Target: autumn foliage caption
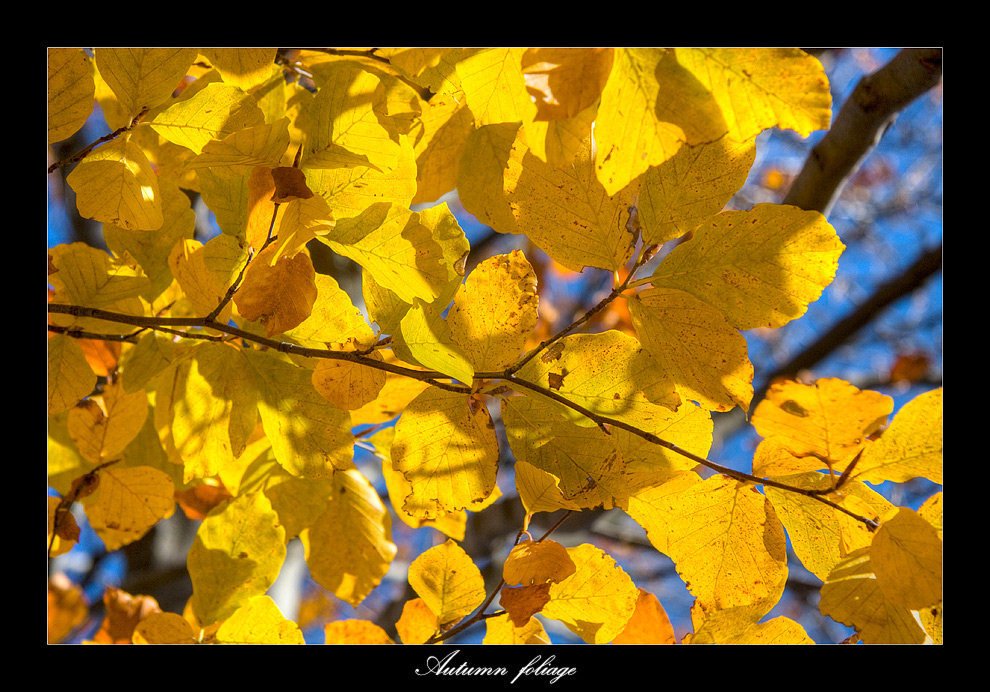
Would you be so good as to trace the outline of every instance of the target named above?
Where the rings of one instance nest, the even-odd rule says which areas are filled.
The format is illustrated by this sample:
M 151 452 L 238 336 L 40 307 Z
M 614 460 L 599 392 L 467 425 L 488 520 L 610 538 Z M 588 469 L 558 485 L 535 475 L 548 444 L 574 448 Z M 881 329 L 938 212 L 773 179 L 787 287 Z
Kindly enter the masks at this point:
M 467 518 L 500 500 L 522 503 L 527 513 L 619 508 L 645 529 L 653 547 L 671 558 L 695 599 L 691 642 L 808 642 L 807 634 L 787 616 L 762 621 L 780 598 L 788 575 L 786 535 L 805 568 L 822 580 L 821 610 L 871 643 L 941 641 L 941 492 L 918 511 L 892 505 L 869 486 L 921 477 L 941 484 L 941 389 L 917 397 L 891 420 L 891 398 L 833 379 L 776 383 L 752 412 L 754 372 L 741 331 L 779 327 L 802 316 L 833 279 L 843 244 L 822 214 L 780 204 L 722 211 L 749 173 L 759 132 L 777 126 L 805 135 L 830 125 L 828 79 L 817 60 L 797 50 L 609 49 L 393 49 L 368 52 L 296 51 L 290 63 L 270 49 L 144 49 L 58 50 L 49 54 L 49 143 L 63 140 L 81 127 L 97 101 L 113 134 L 74 159 L 68 177 L 81 215 L 101 223 L 109 253 L 77 243 L 49 248 L 49 486 L 49 555 L 70 551 L 77 533 L 70 505 L 77 501 L 110 551 L 136 540 L 179 506 L 203 519 L 187 560 L 194 593 L 184 613 L 149 612 L 133 630 L 132 642 L 302 642 L 302 634 L 266 594 L 285 560 L 287 542 L 299 537 L 312 578 L 348 604 L 359 605 L 382 582 L 396 555 L 390 522 L 432 527 L 448 538 L 411 562 L 407 580 L 415 592 L 395 626 L 402 643 L 436 642 L 477 623 L 489 643 L 549 642 L 540 617 L 558 621 L 588 643 L 661 643 L 675 640 L 661 604 L 596 545 L 566 546 L 520 532 L 496 592 L 487 593 L 481 572 L 461 546 Z M 543 328 L 537 274 L 524 250 L 478 258 L 442 196 L 455 189 L 466 210 L 499 233 L 519 235 L 565 270 L 614 272 L 614 290 L 586 315 L 553 334 Z M 744 408 L 762 439 L 748 474 L 706 459 L 712 443 L 712 413 Z M 361 266 L 361 310 L 332 277 L 315 271 L 309 249 L 315 242 Z M 327 643 L 393 642 L 376 624 L 352 619 L 326 626 Z M 355 443 L 375 449 L 388 492 L 382 497 L 353 459 Z M 625 303 L 630 328 L 583 332 L 592 314 Z M 221 232 L 197 241 L 189 193 L 199 194 Z M 513 458 L 509 499 L 498 460 Z

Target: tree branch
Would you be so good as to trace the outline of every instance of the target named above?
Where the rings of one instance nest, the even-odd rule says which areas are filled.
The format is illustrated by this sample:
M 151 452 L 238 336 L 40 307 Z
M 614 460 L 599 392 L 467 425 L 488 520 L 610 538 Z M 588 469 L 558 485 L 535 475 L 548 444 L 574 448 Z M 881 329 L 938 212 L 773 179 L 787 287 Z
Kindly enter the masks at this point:
M 938 84 L 942 75 L 942 50 L 938 48 L 926 49 L 904 49 L 880 70 L 861 79 L 851 96 L 843 106 L 830 129 L 814 148 L 783 202 L 807 210 L 816 210 L 827 216 L 845 183 L 895 120 L 898 113 L 920 96 Z

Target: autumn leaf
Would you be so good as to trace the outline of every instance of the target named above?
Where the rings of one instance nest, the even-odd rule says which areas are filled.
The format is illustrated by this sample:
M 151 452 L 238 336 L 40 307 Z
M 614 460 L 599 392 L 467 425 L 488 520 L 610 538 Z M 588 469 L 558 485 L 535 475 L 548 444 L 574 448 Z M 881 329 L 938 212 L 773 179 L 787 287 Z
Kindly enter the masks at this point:
M 552 582 L 543 582 L 514 587 L 504 585 L 499 594 L 499 602 L 508 614 L 513 626 L 517 628 L 525 627 L 534 615 L 540 612 L 550 599 L 549 592 Z
M 520 627 L 515 626 L 508 614 L 498 616 L 485 619 L 486 631 L 483 641 L 485 645 L 512 644 L 547 645 L 552 643 L 541 622 L 535 618 L 530 618 L 528 622 Z
M 338 408 L 345 410 L 353 410 L 358 409 L 375 400 L 386 382 L 386 373 L 382 370 L 368 367 L 362 364 L 345 360 L 325 359 L 319 361 L 313 369 L 312 379 L 314 387 L 321 395 Z M 381 361 L 381 356 L 375 352 L 367 357 Z
M 285 558 L 285 531 L 279 524 L 270 502 L 261 492 L 243 495 L 212 511 L 199 527 L 188 557 L 188 566 L 193 588 L 191 605 L 197 619 L 205 625 L 225 620 L 256 596 L 262 596 L 273 583 Z
M 623 645 L 650 644 L 676 644 L 677 640 L 673 627 L 663 607 L 655 595 L 639 588 L 636 606 L 633 614 L 622 632 L 612 640 L 613 644 Z
M 327 624 L 324 629 L 325 637 L 325 644 L 330 645 L 343 644 L 386 645 L 395 643 L 381 627 L 369 621 L 363 620 L 348 619 L 335 621 Z
M 773 607 L 781 595 L 787 575 L 785 533 L 773 507 L 757 489 L 724 476 L 715 476 L 703 481 L 693 472 L 683 472 L 666 483 L 647 489 L 629 499 L 628 514 L 646 529 L 650 542 L 661 552 L 670 557 L 701 608 L 717 610 L 736 609 L 740 618 L 755 622 Z
M 532 266 L 519 250 L 506 255 L 498 255 L 485 260 L 468 276 L 463 287 L 458 292 L 446 319 L 450 332 L 450 337 L 476 371 L 499 371 L 513 363 L 522 351 L 538 319 L 537 309 L 536 280 Z
M 870 436 L 884 425 L 894 405 L 891 398 L 873 391 L 862 391 L 842 380 L 824 378 L 809 386 L 790 381 L 773 384 L 753 414 L 753 425 L 761 437 L 774 439 L 794 455 L 815 457 L 831 469 L 860 450 Z
M 567 550 L 576 568 L 575 573 L 561 582 L 553 584 L 550 589 L 550 601 L 541 611 L 543 616 L 560 622 L 586 642 L 599 644 L 612 641 L 624 628 L 635 611 L 638 593 L 631 579 L 614 560 L 599 548 L 588 543 Z
M 875 443 L 867 448 L 853 473 L 852 478 L 875 484 L 886 481 L 904 482 L 916 477 L 925 477 L 935 483 L 942 484 L 942 437 L 943 433 L 942 414 L 942 389 L 938 388 L 917 396 L 898 411 L 890 425 Z
M 48 414 L 53 415 L 65 412 L 93 391 L 97 381 L 97 377 L 90 367 L 79 344 L 70 337 L 62 335 L 53 335 L 48 340 Z
M 246 91 L 267 81 L 273 72 L 272 67 L 276 52 L 276 48 L 202 48 L 203 54 L 222 75 L 224 82 L 238 86 Z
M 412 494 L 406 498 L 403 508 L 412 515 L 431 518 L 462 509 L 489 496 L 495 488 L 498 454 L 498 445 L 490 415 L 484 406 L 474 409 L 467 395 L 436 389 L 425 391 L 410 403 L 397 424 L 392 449 L 393 467 L 405 476 L 412 486 Z
M 191 93 L 187 91 L 174 103 L 156 115 L 150 122 L 151 127 L 164 138 L 197 154 L 203 153 L 205 147 L 210 141 L 221 140 L 246 128 L 264 125 L 264 115 L 253 97 L 238 87 L 220 82 L 213 82 Z
M 444 625 L 458 621 L 479 607 L 485 598 L 484 580 L 480 572 L 463 549 L 453 541 L 448 540 L 442 544 L 434 546 L 423 553 L 413 561 L 409 568 L 409 583 L 435 616 L 440 625 Z
M 147 393 L 142 390 L 128 394 L 117 384 L 110 384 L 105 390 L 101 401 L 90 399 L 71 409 L 68 414 L 67 424 L 69 433 L 83 457 L 90 462 L 96 464 L 119 457 L 140 432 L 148 415 Z
M 423 598 L 413 598 L 404 603 L 401 615 L 396 624 L 396 629 L 402 643 L 407 645 L 416 644 L 422 644 L 429 640 L 436 632 L 439 624 L 438 617 Z
M 174 486 L 171 478 L 163 472 L 147 466 L 109 468 L 100 472 L 100 483 L 98 491 L 85 500 L 86 515 L 91 525 L 110 551 L 138 540 L 158 521 L 171 515 L 174 509 Z
M 571 575 L 576 569 L 572 560 L 563 546 L 555 541 L 551 540 L 534 541 L 527 539 L 513 547 L 503 566 L 503 578 L 509 586 L 520 585 L 541 584 L 545 582 L 559 582 Z
M 627 303 L 639 339 L 647 350 L 658 362 L 660 368 L 671 376 L 683 399 L 697 402 L 705 409 L 724 411 L 737 405 L 747 411 L 753 395 L 753 364 L 749 361 L 746 340 L 739 331 L 731 326 L 721 312 L 686 292 L 670 289 L 648 289 L 640 292 Z
M 98 631 L 92 637 L 96 643 L 109 644 L 130 643 L 136 627 L 146 618 L 162 611 L 158 603 L 153 597 L 144 595 L 133 595 L 111 585 L 105 590 L 103 598 L 103 604 L 106 610 L 106 615 Z
M 356 607 L 380 583 L 396 554 L 396 547 L 391 538 L 391 520 L 386 508 L 367 479 L 355 470 L 343 470 L 333 475 L 329 501 L 325 510 L 318 520 L 301 534 L 307 564 L 314 579 L 342 600 Z
M 260 322 L 265 328 L 268 336 L 285 333 L 305 321 L 310 315 L 317 297 L 314 268 L 308 255 L 304 253 L 275 259 L 275 247 L 270 247 L 257 255 L 248 267 L 234 300 L 238 310 L 247 320 Z
M 62 48 L 49 48 L 48 53 L 48 144 L 67 139 L 83 126 L 93 110 L 95 91 L 92 62 L 82 49 Z
M 809 304 L 817 299 L 834 278 L 839 256 L 844 248 L 834 230 L 819 213 L 782 205 L 758 204 L 750 211 L 727 211 L 710 218 L 696 229 L 691 240 L 678 246 L 660 264 L 651 277 L 652 287 L 679 289 L 720 310 L 735 328 L 745 330 L 761 327 L 778 327 L 804 314 Z
M 272 644 L 276 645 L 291 644 L 305 644 L 301 630 L 295 623 L 285 618 L 273 600 L 268 595 L 261 595 L 253 598 L 239 608 L 220 626 L 215 636 L 215 642 L 222 644 Z
M 521 68 L 523 50 L 519 48 L 481 48 L 468 51 L 457 63 L 457 71 L 467 102 L 478 127 L 493 124 L 517 122 L 532 118 L 535 107 L 527 92 Z
M 677 62 L 694 77 L 716 100 L 728 126 L 730 136 L 737 141 L 751 139 L 765 129 L 777 127 L 793 130 L 805 138 L 813 131 L 828 128 L 831 118 L 831 97 L 826 76 L 819 60 L 797 49 L 737 48 L 710 49 L 706 48 L 679 48 L 675 50 Z
M 94 51 L 96 64 L 102 79 L 113 92 L 121 108 L 128 119 L 135 117 L 142 109 L 158 107 L 170 98 L 196 57 L 198 50 L 191 48 L 99 48 Z

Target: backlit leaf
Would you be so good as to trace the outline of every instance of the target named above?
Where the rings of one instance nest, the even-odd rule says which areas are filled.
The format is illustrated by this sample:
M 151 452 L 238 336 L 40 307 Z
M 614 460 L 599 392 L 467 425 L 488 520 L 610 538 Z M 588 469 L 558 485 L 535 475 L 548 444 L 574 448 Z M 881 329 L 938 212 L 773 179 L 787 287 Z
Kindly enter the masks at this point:
M 457 73 L 465 93 L 468 106 L 473 114 L 478 127 L 493 124 L 523 121 L 531 118 L 535 108 L 527 92 L 520 66 L 523 50 L 519 48 L 482 48 L 469 51 L 457 64 Z
M 766 128 L 776 127 L 794 130 L 806 138 L 812 131 L 828 128 L 831 117 L 831 96 L 826 75 L 818 59 L 794 48 L 726 48 L 720 49 L 698 48 L 680 48 L 675 51 L 677 62 L 687 70 L 714 96 L 729 127 L 729 134 L 737 141 L 750 140 Z
M 265 82 L 270 77 L 276 56 L 276 48 L 240 48 L 205 48 L 201 49 L 204 55 L 222 75 L 224 82 L 236 85 L 246 91 Z
M 935 528 L 910 508 L 899 508 L 895 514 L 885 517 L 875 536 L 870 550 L 871 564 L 885 598 L 888 602 L 914 610 L 936 605 L 942 600 L 942 582 L 943 560 L 942 540 L 938 535 Z
M 108 550 L 115 550 L 140 538 L 161 519 L 171 515 L 174 507 L 174 487 L 172 481 L 165 473 L 150 467 L 107 468 L 100 473 L 100 483 L 98 491 L 86 500 L 86 513 L 91 525 L 104 542 Z
M 884 425 L 893 408 L 893 399 L 876 392 L 861 390 L 844 381 L 836 379 L 820 379 L 810 386 L 791 381 L 780 382 L 771 386 L 764 400 L 760 402 L 753 414 L 753 425 L 761 437 L 771 438 L 794 454 L 800 456 L 814 456 L 832 466 L 856 453 L 867 442 L 867 438 Z
M 340 620 L 329 623 L 324 627 L 325 639 L 325 644 L 329 645 L 348 644 L 378 645 L 396 644 L 381 627 L 370 621 L 350 619 L 348 620 Z
M 683 399 L 696 401 L 706 409 L 724 411 L 737 405 L 747 411 L 752 397 L 753 364 L 749 361 L 745 338 L 727 322 L 722 312 L 682 291 L 665 289 L 649 289 L 641 292 L 628 302 L 629 310 L 640 341 L 660 365 L 673 379 Z
M 307 564 L 314 579 L 340 599 L 356 607 L 382 580 L 396 554 L 396 547 L 391 538 L 391 520 L 386 508 L 367 479 L 355 470 L 345 470 L 334 474 L 329 503 L 320 518 L 302 534 Z
M 851 553 L 840 561 L 829 575 L 821 590 L 820 611 L 839 622 L 855 628 L 863 642 L 873 644 L 922 644 L 925 640 L 925 631 L 908 608 L 893 603 L 888 600 L 874 570 L 870 547 L 864 547 Z
M 82 216 L 99 222 L 113 224 L 127 229 L 152 231 L 161 228 L 164 220 L 157 176 L 143 151 L 129 139 L 124 137 L 112 141 L 94 150 L 68 174 L 66 181 L 76 194 L 77 207 Z
M 150 123 L 154 130 L 170 142 L 187 148 L 196 154 L 201 154 L 209 142 L 223 139 L 246 128 L 264 125 L 264 116 L 254 98 L 238 87 L 220 82 L 214 82 L 205 86 L 188 98 L 182 98 L 155 116 Z
M 773 607 L 781 595 L 787 575 L 785 534 L 770 502 L 757 489 L 723 476 L 715 476 L 703 481 L 695 473 L 685 472 L 662 485 L 647 489 L 630 499 L 628 513 L 647 530 L 649 540 L 661 552 L 671 557 L 690 591 L 696 596 L 700 607 L 722 610 L 734 608 L 745 609 L 751 622 L 755 622 Z
M 839 256 L 844 248 L 834 230 L 820 213 L 782 205 L 759 204 L 749 211 L 727 211 L 716 215 L 697 228 L 691 240 L 678 246 L 661 263 L 650 280 L 654 287 L 676 288 L 689 293 L 723 312 L 734 327 L 744 330 L 760 327 L 778 327 L 804 314 L 809 304 L 817 299 L 834 278 Z
M 498 446 L 491 417 L 484 406 L 473 407 L 467 395 L 435 388 L 423 392 L 410 403 L 398 422 L 392 447 L 393 466 L 410 482 L 413 492 L 406 500 L 403 508 L 412 515 L 431 518 L 464 508 L 489 496 L 495 488 L 498 457 Z
M 51 335 L 48 340 L 48 414 L 54 415 L 68 410 L 93 391 L 97 381 L 97 377 L 88 364 L 80 346 L 73 338 L 62 335 Z
M 118 384 L 110 384 L 104 390 L 101 404 L 92 399 L 70 410 L 68 416 L 68 430 L 83 457 L 95 464 L 117 458 L 138 434 L 143 426 L 148 414 L 148 404 L 147 393 L 142 390 L 129 394 L 125 393 Z
M 672 411 L 681 403 L 672 379 L 636 339 L 615 329 L 596 334 L 575 334 L 560 339 L 563 349 L 559 358 L 545 363 L 542 358 L 534 358 L 516 373 L 519 378 L 550 388 L 571 401 L 599 415 L 617 418 L 650 431 L 670 420 Z M 585 417 L 568 408 L 561 412 L 582 426 L 591 424 Z
M 93 111 L 95 94 L 92 62 L 82 49 L 64 48 L 49 48 L 48 53 L 48 142 L 53 143 L 66 139 L 79 130 Z
M 155 108 L 170 98 L 196 57 L 198 50 L 191 48 L 99 48 L 94 51 L 96 63 L 101 77 L 113 91 L 119 104 L 128 118 L 135 117 L 143 108 Z
M 482 262 L 470 274 L 454 299 L 454 303 L 447 317 L 451 338 L 476 371 L 496 371 L 504 369 L 518 358 L 537 321 L 538 300 L 534 270 L 520 250 L 506 255 L 497 255 Z
M 285 333 L 305 321 L 310 315 L 317 297 L 317 289 L 312 261 L 306 253 L 299 253 L 291 257 L 282 257 L 273 261 L 274 247 L 270 246 L 256 256 L 249 266 L 234 299 L 239 312 L 248 320 L 260 322 L 265 328 L 268 336 Z
M 264 494 L 259 492 L 243 495 L 212 511 L 200 526 L 188 556 L 188 566 L 193 588 L 191 606 L 198 620 L 205 625 L 227 619 L 239 608 L 249 603 L 253 597 L 263 595 L 275 581 L 286 555 L 285 532 L 278 522 L 278 518 Z
M 437 618 L 441 625 L 458 621 L 469 614 L 482 604 L 485 598 L 484 580 L 481 573 L 464 550 L 453 541 L 449 540 L 442 544 L 434 546 L 423 553 L 413 561 L 409 568 L 409 583 Z
M 634 613 L 621 633 L 613 639 L 612 643 L 629 645 L 644 644 L 676 644 L 677 640 L 673 627 L 666 612 L 655 595 L 640 588 Z
M 723 138 L 714 142 L 681 147 L 676 154 L 660 165 L 649 169 L 643 176 L 636 204 L 639 214 L 644 242 L 650 244 L 662 243 L 682 236 L 695 228 L 708 218 L 720 212 L 745 182 L 755 161 L 756 147 L 751 140 L 738 145 Z
M 273 600 L 268 595 L 261 595 L 250 599 L 233 613 L 217 630 L 215 641 L 221 644 L 261 644 L 278 645 L 293 644 L 300 645 L 305 644 L 302 632 L 294 622 L 285 618 Z
M 550 589 L 550 602 L 542 609 L 542 615 L 561 622 L 586 642 L 599 644 L 610 642 L 623 630 L 635 611 L 638 593 L 630 577 L 613 559 L 599 548 L 588 543 L 567 550 L 576 567 L 576 572 L 562 582 L 553 584 Z
M 503 566 L 503 577 L 507 585 L 527 585 L 548 582 L 559 582 L 571 575 L 576 569 L 572 560 L 563 546 L 555 541 L 551 540 L 534 541 L 527 539 L 513 547 Z
M 374 400 L 385 385 L 387 375 L 384 371 L 346 360 L 324 359 L 319 361 L 313 371 L 313 385 L 319 393 L 336 407 L 345 410 L 353 410 L 358 409 Z M 381 355 L 374 353 L 367 357 L 381 361 Z
M 943 446 L 942 389 L 938 388 L 917 396 L 898 411 L 890 425 L 876 442 L 865 451 L 853 474 L 853 478 L 874 484 L 886 481 L 903 482 L 916 477 L 924 477 L 935 483 L 942 483 Z

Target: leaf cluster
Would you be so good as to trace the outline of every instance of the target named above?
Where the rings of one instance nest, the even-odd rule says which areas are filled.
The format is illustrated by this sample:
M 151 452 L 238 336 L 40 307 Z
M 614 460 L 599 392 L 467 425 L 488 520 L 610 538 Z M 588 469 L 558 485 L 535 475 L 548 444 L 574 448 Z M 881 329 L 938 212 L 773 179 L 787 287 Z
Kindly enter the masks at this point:
M 268 597 L 292 539 L 300 539 L 312 578 L 351 606 L 362 603 L 396 563 L 392 521 L 435 529 L 446 539 L 412 560 L 407 581 L 414 592 L 395 627 L 402 643 L 437 642 L 483 621 L 489 643 L 548 642 L 542 618 L 558 621 L 587 643 L 676 642 L 662 606 L 600 548 L 528 536 L 528 519 L 541 512 L 619 509 L 645 529 L 654 548 L 671 558 L 695 599 L 691 643 L 810 642 L 789 617 L 762 620 L 778 602 L 788 575 L 786 535 L 803 565 L 823 581 L 821 610 L 871 642 L 918 642 L 941 639 L 941 493 L 918 511 L 892 505 L 868 485 L 924 477 L 941 484 L 941 389 L 916 398 L 889 423 L 892 400 L 835 379 L 777 383 L 751 412 L 753 372 L 743 331 L 778 328 L 800 317 L 833 280 L 843 244 L 822 214 L 781 204 L 722 211 L 750 173 L 758 133 L 777 126 L 805 135 L 830 125 L 829 81 L 817 60 L 795 49 L 378 49 L 366 51 L 158 48 L 49 51 L 49 143 L 78 131 L 97 102 L 113 133 L 67 162 L 80 216 L 100 222 L 109 253 L 77 243 L 49 248 L 48 448 L 50 556 L 68 552 L 79 534 L 68 508 L 77 502 L 110 551 L 135 541 L 179 507 L 202 520 L 186 561 L 194 593 L 181 616 L 145 602 L 121 641 L 301 643 L 302 635 Z M 613 290 L 590 311 L 554 334 L 544 330 L 539 281 L 525 248 L 537 247 L 564 270 L 614 272 Z M 493 593 L 462 546 L 468 516 L 501 501 L 522 502 L 527 518 Z M 747 474 L 706 459 L 712 444 L 712 413 L 745 409 L 762 440 Z M 466 210 L 495 230 L 531 243 L 511 252 L 478 258 L 443 196 L 455 189 Z M 357 299 L 313 265 L 314 244 L 354 262 L 363 272 Z M 326 626 L 326 642 L 385 643 L 394 640 L 373 622 L 343 621 Z M 630 328 L 586 331 L 593 315 L 623 303 Z M 195 236 L 194 194 L 212 211 L 220 232 L 205 241 Z M 380 465 L 371 471 L 354 462 L 356 444 L 373 450 Z

